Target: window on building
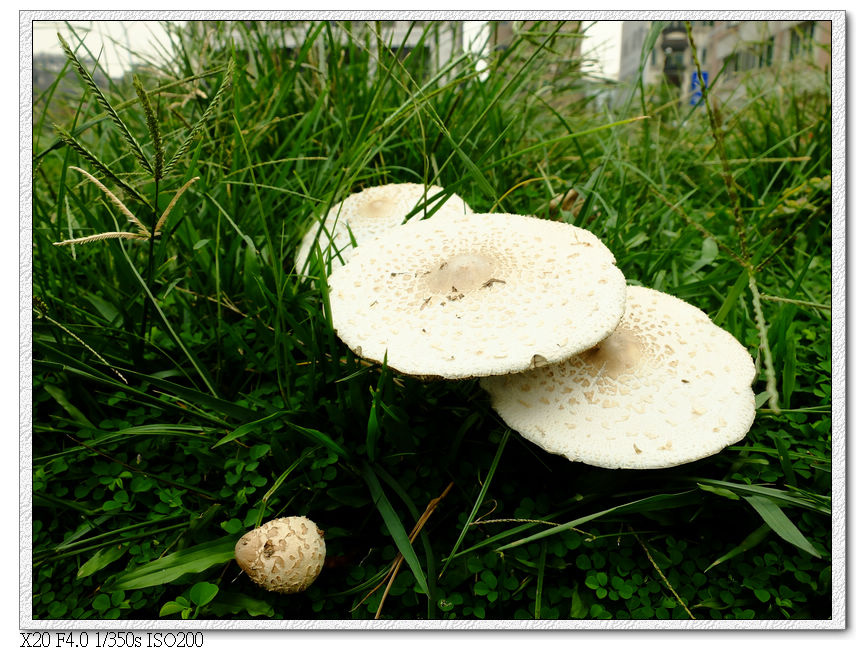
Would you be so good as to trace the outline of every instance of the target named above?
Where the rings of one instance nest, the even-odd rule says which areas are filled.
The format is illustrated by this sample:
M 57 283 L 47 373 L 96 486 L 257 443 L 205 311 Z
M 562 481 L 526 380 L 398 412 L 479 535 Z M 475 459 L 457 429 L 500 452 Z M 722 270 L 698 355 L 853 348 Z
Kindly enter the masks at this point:
M 758 66 L 759 59 L 756 53 L 749 49 L 741 52 L 738 61 L 738 69 L 742 71 L 752 69 Z
M 667 53 L 664 68 L 665 71 L 672 70 L 680 70 L 684 69 L 685 63 L 684 52 L 680 51 L 679 52 L 674 51 Z
M 815 25 L 815 21 L 807 21 L 799 24 L 792 28 L 791 32 L 789 56 L 789 60 L 793 60 L 796 58 L 809 55 L 813 52 Z
M 758 68 L 767 67 L 771 66 L 774 58 L 774 36 L 767 41 L 760 43 L 751 43 L 741 48 L 736 52 L 725 58 L 725 64 L 727 72 L 741 72 Z
M 768 40 L 761 49 L 759 61 L 759 67 L 768 67 L 772 65 L 774 53 L 774 44 L 775 36 L 768 38 Z
M 724 70 L 729 73 L 736 72 L 739 70 L 739 54 L 735 52 L 725 57 L 724 62 Z

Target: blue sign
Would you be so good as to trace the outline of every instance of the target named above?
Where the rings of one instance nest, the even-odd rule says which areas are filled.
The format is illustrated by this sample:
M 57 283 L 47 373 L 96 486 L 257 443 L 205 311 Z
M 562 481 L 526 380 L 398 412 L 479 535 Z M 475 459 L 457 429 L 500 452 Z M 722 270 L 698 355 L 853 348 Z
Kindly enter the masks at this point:
M 697 72 L 696 70 L 692 72 L 690 88 L 691 92 L 690 105 L 695 106 L 702 102 L 702 92 L 701 85 L 698 79 Z M 709 77 L 708 72 L 704 71 L 702 72 L 703 84 L 707 87 L 709 83 Z

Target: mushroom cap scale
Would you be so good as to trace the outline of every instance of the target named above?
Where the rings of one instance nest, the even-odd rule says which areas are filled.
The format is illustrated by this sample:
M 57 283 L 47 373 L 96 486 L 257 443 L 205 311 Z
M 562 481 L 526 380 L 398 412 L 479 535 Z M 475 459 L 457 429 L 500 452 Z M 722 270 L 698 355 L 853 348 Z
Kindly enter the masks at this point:
M 411 183 L 399 183 L 370 187 L 352 194 L 329 210 L 323 222 L 317 219 L 303 237 L 295 258 L 295 269 L 298 274 L 302 273 L 313 247 L 317 243 L 327 262 L 341 264 L 348 260 L 353 252 L 352 237 L 357 244 L 375 238 L 393 228 L 402 225 L 407 216 L 420 204 L 425 208 L 411 218 L 420 219 L 430 210 L 440 203 L 440 199 L 429 200 L 444 191 L 440 186 Z M 471 214 L 472 210 L 458 195 L 451 195 L 436 210 L 431 217 Z
M 564 223 L 511 214 L 474 214 L 409 223 L 378 238 L 373 245 L 361 244 L 346 265 L 334 270 L 329 279 L 333 325 L 340 338 L 358 355 L 381 363 L 386 352 L 389 367 L 405 374 L 453 379 L 511 373 L 564 359 L 596 344 L 614 330 L 624 311 L 625 281 L 611 252 L 590 232 Z
M 268 590 L 283 593 L 296 593 L 306 590 L 318 576 L 324 564 L 326 550 L 322 531 L 307 517 L 286 517 L 272 520 L 242 536 L 235 545 L 235 557 L 238 564 L 256 584 Z
M 480 383 L 491 394 L 493 406 L 509 426 L 547 451 L 565 456 L 570 460 L 607 468 L 647 469 L 669 467 L 707 457 L 744 438 L 755 418 L 755 400 L 751 385 L 755 376 L 754 362 L 747 350 L 730 334 L 713 323 L 702 311 L 675 297 L 648 288 L 628 287 L 627 310 L 617 330 L 597 347 L 559 363 L 507 377 L 489 377 Z

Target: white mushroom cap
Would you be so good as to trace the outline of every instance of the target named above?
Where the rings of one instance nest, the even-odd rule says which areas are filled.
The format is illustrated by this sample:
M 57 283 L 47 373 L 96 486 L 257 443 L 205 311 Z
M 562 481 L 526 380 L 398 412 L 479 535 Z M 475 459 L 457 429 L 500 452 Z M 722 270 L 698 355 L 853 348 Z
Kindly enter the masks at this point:
M 325 262 L 332 261 L 335 265 L 347 261 L 353 252 L 352 239 L 358 244 L 376 237 L 402 224 L 408 214 L 421 204 L 427 204 L 424 209 L 415 214 L 411 219 L 419 219 L 440 203 L 440 199 L 428 200 L 443 192 L 443 188 L 433 185 L 428 186 L 412 183 L 402 183 L 371 187 L 353 194 L 330 209 L 323 224 L 317 219 L 304 236 L 298 249 L 295 261 L 296 273 L 301 274 L 316 240 L 325 258 Z M 458 195 L 451 195 L 434 213 L 432 217 L 472 214 L 471 208 Z
M 296 516 L 275 519 L 265 523 L 260 527 L 246 533 L 235 545 L 235 558 L 239 565 L 256 584 L 268 590 L 283 593 L 296 593 L 306 590 L 318 576 L 324 564 L 326 550 L 322 532 L 309 518 Z
M 455 379 L 509 373 L 564 359 L 594 345 L 614 331 L 625 309 L 625 281 L 611 252 L 591 233 L 571 225 L 526 216 L 506 214 L 475 214 L 466 216 L 411 222 L 379 238 L 373 245 L 360 245 L 348 264 L 333 271 L 329 279 L 333 326 L 342 340 L 358 355 L 381 363 L 386 353 L 388 365 L 405 374 Z
M 755 376 L 755 365 L 748 351 L 730 334 L 713 323 L 702 311 L 675 297 L 648 288 L 628 287 L 626 312 L 616 331 L 598 346 L 561 363 L 507 377 L 490 377 L 480 383 L 492 395 L 492 405 L 509 426 L 547 451 L 564 456 L 568 459 L 606 468 L 646 469 L 669 467 L 707 457 L 744 438 L 755 418 L 755 399 L 751 386 Z

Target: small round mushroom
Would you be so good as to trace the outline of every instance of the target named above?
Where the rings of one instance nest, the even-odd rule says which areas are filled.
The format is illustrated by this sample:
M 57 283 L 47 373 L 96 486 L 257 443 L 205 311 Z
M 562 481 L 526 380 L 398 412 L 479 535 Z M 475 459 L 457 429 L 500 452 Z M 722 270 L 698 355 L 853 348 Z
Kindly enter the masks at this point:
M 386 353 L 388 365 L 403 374 L 456 379 L 517 372 L 561 360 L 589 348 L 613 332 L 625 309 L 625 281 L 611 252 L 590 232 L 564 223 L 511 214 L 476 214 L 409 223 L 357 248 L 346 265 L 334 270 L 329 279 L 333 326 L 340 338 L 359 356 L 382 363 Z
M 302 273 L 316 240 L 326 260 L 338 265 L 348 260 L 353 252 L 352 239 L 358 244 L 374 238 L 391 229 L 403 224 L 407 215 L 421 204 L 425 204 L 425 208 L 411 218 L 419 219 L 440 202 L 440 199 L 428 200 L 445 191 L 440 186 L 409 183 L 401 183 L 370 187 L 352 194 L 340 203 L 331 208 L 322 223 L 317 219 L 304 236 L 298 250 L 295 261 L 295 269 L 298 274 Z M 471 214 L 472 210 L 459 195 L 451 195 L 431 216 L 436 217 Z
M 709 456 L 744 438 L 755 418 L 755 399 L 751 386 L 755 376 L 754 362 L 747 350 L 730 334 L 713 323 L 703 311 L 671 295 L 643 287 L 628 287 L 626 312 L 615 333 L 595 347 L 560 363 L 506 377 L 489 377 L 480 383 L 491 395 L 493 406 L 509 426 L 547 451 L 587 464 L 608 468 L 644 469 L 670 467 Z
M 308 517 L 294 516 L 271 520 L 242 536 L 235 546 L 235 558 L 240 567 L 256 584 L 270 591 L 282 593 L 297 593 L 306 590 L 318 576 L 324 564 L 326 550 L 322 532 Z

